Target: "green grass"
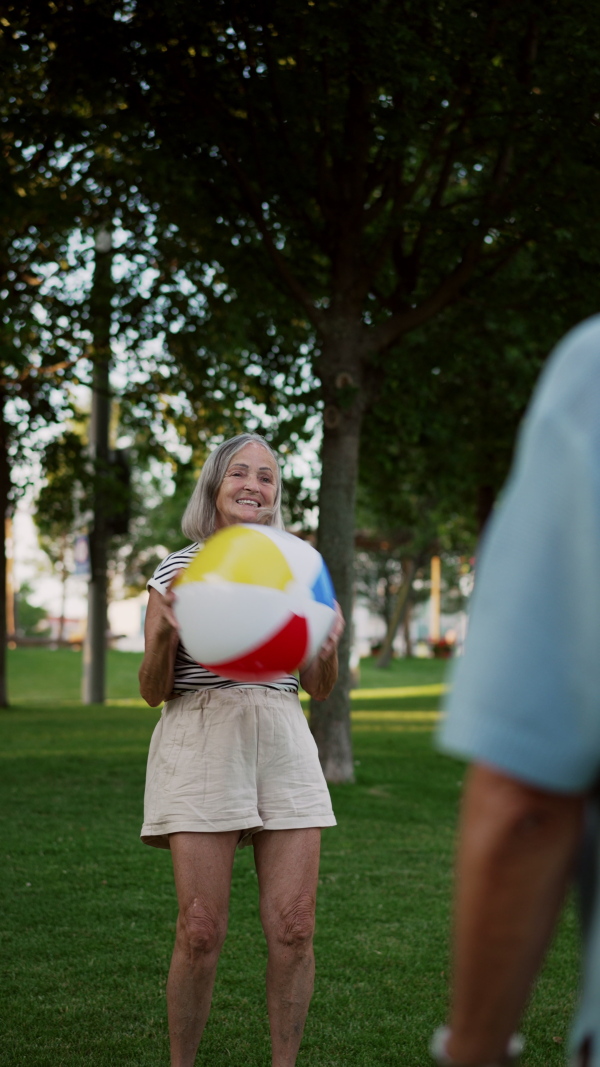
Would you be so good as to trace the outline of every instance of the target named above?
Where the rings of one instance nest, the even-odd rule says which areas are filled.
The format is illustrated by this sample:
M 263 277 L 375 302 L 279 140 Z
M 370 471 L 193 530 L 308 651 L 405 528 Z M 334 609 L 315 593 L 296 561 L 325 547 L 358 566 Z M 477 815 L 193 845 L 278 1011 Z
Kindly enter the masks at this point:
M 427 685 L 443 683 L 448 670 L 448 661 L 439 659 L 393 659 L 389 666 L 383 669 L 378 668 L 373 658 L 361 660 L 360 673 L 360 688 L 402 687 Z
M 81 703 L 82 652 L 69 649 L 25 648 L 9 649 L 7 653 L 7 669 L 9 698 L 10 702 L 45 704 L 57 701 L 62 704 Z M 124 653 L 111 650 L 107 653 L 106 674 L 107 700 L 133 700 L 140 702 L 137 673 L 142 657 L 140 653 Z
M 135 676 L 139 655 L 114 653 L 109 659 L 109 692 L 116 703 L 85 708 L 77 703 L 79 655 L 67 651 L 17 650 L 9 655 L 14 706 L 0 715 L 0 801 L 3 813 L 0 1008 L 3 1021 L 0 1060 L 4 1067 L 112 1067 L 116 1064 L 161 1067 L 168 1064 L 164 987 L 174 930 L 175 908 L 169 854 L 139 845 L 146 749 L 159 712 L 125 703 L 136 698 Z M 372 727 L 361 719 L 355 726 L 356 785 L 331 788 L 339 827 L 324 832 L 318 911 L 316 989 L 299 1060 L 305 1067 L 426 1067 L 428 1035 L 446 1014 L 449 910 L 453 837 L 463 767 L 433 751 L 430 726 L 397 720 L 388 729 L 374 710 Z M 236 856 L 229 934 L 222 955 L 211 1017 L 198 1058 L 199 1067 L 258 1067 L 270 1063 L 263 982 L 265 951 L 257 915 L 257 889 L 250 848 Z M 530 1040 L 523 1067 L 557 1067 L 564 1062 L 564 1044 L 576 981 L 577 936 L 572 910 L 568 910 L 538 986 L 524 1029 Z M 371 664 L 364 664 L 361 680 L 366 689 L 438 685 L 445 665 L 420 660 L 411 664 L 394 663 L 377 687 Z M 437 697 L 423 697 L 433 708 Z
M 20 703 L 44 703 L 58 700 L 62 703 L 80 703 L 82 660 L 81 653 L 67 649 L 52 650 L 46 649 L 18 648 L 7 652 L 9 689 L 10 699 Z M 384 670 L 377 668 L 373 659 L 364 659 L 360 669 L 360 686 L 367 689 L 423 686 L 443 683 L 448 666 L 446 661 L 429 659 L 395 660 Z M 109 651 L 107 657 L 107 699 L 139 700 L 137 674 L 142 654 Z M 428 704 L 433 708 L 436 702 L 429 700 Z

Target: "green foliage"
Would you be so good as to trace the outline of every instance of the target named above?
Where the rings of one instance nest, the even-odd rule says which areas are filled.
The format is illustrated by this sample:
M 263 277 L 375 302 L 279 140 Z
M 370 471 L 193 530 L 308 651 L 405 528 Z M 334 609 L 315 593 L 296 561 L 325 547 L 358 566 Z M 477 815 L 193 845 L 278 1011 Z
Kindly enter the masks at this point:
M 582 0 L 528 0 L 500 8 L 480 0 L 390 4 L 385 0 L 313 4 L 308 0 L 243 1 L 92 0 L 84 5 L 58 0 L 50 6 L 13 3 L 4 48 L 19 83 L 34 78 L 34 91 L 20 95 L 11 123 L 33 131 L 35 167 L 47 164 L 87 238 L 100 222 L 115 219 L 125 232 L 114 315 L 131 356 L 122 420 L 133 429 L 145 423 L 154 449 L 166 453 L 184 439 L 195 458 L 219 436 L 266 420 L 274 444 L 301 441 L 310 418 L 323 409 L 323 474 L 319 538 L 346 609 L 350 596 L 358 443 L 363 438 L 362 478 L 370 509 L 409 531 L 413 554 L 439 548 L 468 554 L 506 473 L 516 428 L 549 343 L 576 320 L 596 310 L 600 238 L 594 191 L 600 162 L 597 127 L 599 25 Z M 84 341 L 87 301 L 65 328 Z
M 575 270 L 585 280 L 577 307 L 554 311 L 557 328 L 596 307 L 590 284 L 598 265 L 598 231 L 592 201 L 597 148 L 592 126 L 596 98 L 595 33 L 579 0 L 544 7 L 530 1 L 510 8 L 501 19 L 487 4 L 433 3 L 408 8 L 362 2 L 313 7 L 304 0 L 270 0 L 265 9 L 211 0 L 200 9 L 192 2 L 130 4 L 55 4 L 51 14 L 13 7 L 22 42 L 41 50 L 54 123 L 69 115 L 80 139 L 98 135 L 101 144 L 78 184 L 83 203 L 95 181 L 122 190 L 111 204 L 129 231 L 118 315 L 122 328 L 149 340 L 164 332 L 164 352 L 149 358 L 149 384 L 136 394 L 140 412 L 157 405 L 176 422 L 177 405 L 165 400 L 165 369 L 174 377 L 169 391 L 190 409 L 179 425 L 191 441 L 189 421 L 204 435 L 226 433 L 254 398 L 284 421 L 286 434 L 298 433 L 319 399 L 314 377 L 321 379 L 324 398 L 342 408 L 387 396 L 387 384 L 404 380 L 388 346 L 460 301 L 477 334 L 479 320 L 472 301 L 503 305 L 502 278 L 510 264 L 532 261 L 530 292 L 520 295 L 528 314 L 533 290 L 555 304 Z M 355 378 L 356 345 L 361 349 L 359 379 Z M 53 50 L 43 52 L 43 37 L 53 40 Z
M 76 340 L 69 311 L 70 297 L 57 291 L 57 283 L 68 275 L 67 244 L 76 216 L 72 202 L 65 193 L 73 160 L 65 155 L 66 143 L 56 144 L 59 136 L 54 119 L 42 111 L 47 88 L 43 63 L 44 46 L 32 41 L 25 50 L 7 20 L 0 39 L 0 123 L 2 147 L 0 171 L 0 401 L 4 428 L 2 447 L 10 466 L 31 458 L 33 432 L 42 424 L 54 424 L 62 418 L 66 401 L 65 388 L 77 359 Z M 20 470 L 20 477 L 26 479 L 26 470 Z M 15 486 L 8 494 L 15 496 Z
M 15 598 L 15 623 L 16 631 L 19 636 L 41 637 L 50 632 L 49 626 L 39 626 L 47 616 L 47 610 L 30 603 L 29 598 L 34 590 L 29 582 L 23 582 Z
M 486 287 L 478 294 L 467 288 L 464 299 L 408 338 L 391 356 L 395 368 L 385 388 L 366 413 L 361 458 L 361 514 L 385 515 L 387 532 L 396 522 L 423 529 L 423 540 L 437 535 L 443 548 L 469 552 L 509 471 L 517 431 L 543 363 L 563 332 L 584 317 L 593 305 L 593 271 L 575 267 L 566 252 L 558 305 L 550 272 L 560 270 L 560 262 L 545 261 L 539 248 L 508 268 L 491 290 Z
M 42 469 L 47 481 L 38 494 L 35 519 L 46 551 L 51 552 L 51 542 L 67 534 L 72 534 L 75 528 L 82 523 L 92 504 L 92 480 L 85 441 L 80 430 L 72 429 L 53 440 L 45 447 L 42 458 Z
M 111 568 L 115 570 L 118 555 L 129 532 L 128 523 L 134 494 L 130 481 L 129 460 L 123 451 L 110 451 L 108 464 L 94 463 L 90 458 L 82 416 L 76 416 L 72 422 L 72 427 L 46 444 L 41 454 L 41 468 L 45 481 L 37 495 L 34 516 L 41 546 L 55 566 L 65 575 L 67 566 L 66 559 L 75 536 L 89 529 L 93 522 L 94 500 L 101 494 L 111 553 Z
M 426 4 L 417 9 L 365 3 L 312 7 L 303 0 L 271 0 L 263 11 L 250 4 L 145 3 L 124 7 L 117 1 L 77 6 L 59 2 L 50 10 L 14 4 L 4 46 L 14 76 L 29 88 L 12 121 L 50 132 L 51 162 L 59 136 L 70 167 L 57 187 L 58 208 L 67 186 L 83 231 L 109 209 L 125 227 L 116 307 L 121 333 L 134 346 L 162 337 L 161 351 L 146 349 L 144 374 L 128 386 L 131 425 L 160 413 L 192 445 L 257 422 L 250 402 L 264 405 L 277 442 L 299 433 L 320 402 L 314 376 L 327 383 L 326 394 L 342 407 L 355 398 L 352 385 L 335 384 L 346 357 L 324 355 L 323 348 L 349 319 L 362 349 L 361 402 L 372 405 L 366 439 L 382 418 L 410 429 L 413 409 L 424 409 L 432 432 L 418 431 L 432 479 L 439 477 L 434 457 L 465 449 L 467 462 L 455 468 L 493 488 L 502 482 L 511 438 L 534 376 L 529 370 L 513 390 L 515 403 L 500 422 L 501 448 L 489 432 L 480 449 L 478 423 L 489 429 L 489 398 L 512 368 L 506 341 L 488 343 L 512 298 L 512 349 L 536 348 L 534 373 L 548 345 L 568 323 L 594 309 L 599 239 L 592 200 L 594 166 L 595 35 L 581 3 L 514 6 L 500 18 L 485 4 Z M 446 352 L 445 389 L 427 390 L 430 344 Z M 422 340 L 405 353 L 390 353 L 389 344 L 418 328 Z M 446 315 L 433 339 L 422 327 L 458 300 L 459 312 Z M 553 327 L 540 330 L 544 314 L 530 315 L 541 298 Z M 22 214 L 25 197 L 14 194 L 9 210 Z M 452 416 L 437 427 L 431 415 L 442 408 Z M 512 297 L 502 279 L 513 263 Z M 474 349 L 482 365 L 469 376 Z M 490 375 L 490 351 L 499 373 Z M 482 312 L 496 321 L 482 327 Z
M 148 470 L 137 484 L 138 513 L 133 521 L 126 562 L 125 579 L 129 588 L 134 591 L 144 588 L 159 562 L 169 553 L 182 547 L 185 540 L 181 530 L 182 516 L 195 484 L 195 472 L 191 464 L 180 464 L 174 469 L 175 485 L 172 493 L 166 493 L 162 482 L 152 482 Z M 153 498 L 153 505 L 143 508 L 144 492 Z

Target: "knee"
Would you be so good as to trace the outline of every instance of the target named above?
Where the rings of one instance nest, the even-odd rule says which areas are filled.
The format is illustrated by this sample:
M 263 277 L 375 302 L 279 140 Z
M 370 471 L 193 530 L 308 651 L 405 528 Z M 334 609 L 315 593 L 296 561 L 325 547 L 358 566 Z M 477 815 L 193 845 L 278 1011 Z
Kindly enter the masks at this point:
M 180 936 L 184 939 L 188 953 L 194 958 L 199 958 L 218 954 L 225 938 L 226 928 L 226 919 L 212 913 L 199 901 L 195 899 L 180 915 L 178 923 Z
M 300 952 L 312 944 L 315 925 L 315 899 L 309 895 L 304 895 L 299 897 L 283 909 L 278 914 L 273 925 L 272 934 L 279 944 Z

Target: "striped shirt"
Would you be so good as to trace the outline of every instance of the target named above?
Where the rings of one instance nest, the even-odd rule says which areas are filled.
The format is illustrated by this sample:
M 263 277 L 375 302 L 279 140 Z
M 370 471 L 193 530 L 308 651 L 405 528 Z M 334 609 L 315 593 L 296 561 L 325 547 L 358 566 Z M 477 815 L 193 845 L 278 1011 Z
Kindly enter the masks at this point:
M 298 680 L 291 674 L 269 682 L 243 682 L 227 679 L 214 673 L 194 660 L 180 641 L 177 649 L 174 668 L 174 682 L 173 691 L 180 693 L 206 688 L 214 689 L 235 687 L 252 688 L 261 687 L 286 692 L 298 692 Z M 170 581 L 178 571 L 186 567 L 201 547 L 201 543 L 196 542 L 166 557 L 156 569 L 147 586 L 155 589 L 164 596 Z

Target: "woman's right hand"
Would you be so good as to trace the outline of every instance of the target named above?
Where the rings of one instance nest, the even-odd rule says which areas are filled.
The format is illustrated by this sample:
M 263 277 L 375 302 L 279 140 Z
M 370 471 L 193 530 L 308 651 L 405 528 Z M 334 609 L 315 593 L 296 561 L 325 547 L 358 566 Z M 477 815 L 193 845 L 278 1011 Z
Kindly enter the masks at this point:
M 158 593 L 160 600 L 158 613 L 159 617 L 159 627 L 161 633 L 170 633 L 174 630 L 179 632 L 179 624 L 175 615 L 173 607 L 176 600 L 176 595 L 173 590 L 173 585 L 181 571 L 178 571 L 171 580 L 164 595 Z
M 140 692 L 145 701 L 151 706 L 156 706 L 171 695 L 173 688 L 175 655 L 179 641 L 179 626 L 173 608 L 176 597 L 172 587 L 177 575 L 174 575 L 164 595 L 151 587 L 145 621 L 145 653 L 139 672 Z

